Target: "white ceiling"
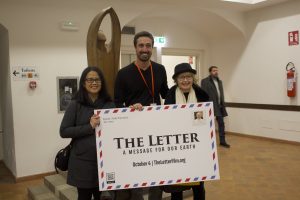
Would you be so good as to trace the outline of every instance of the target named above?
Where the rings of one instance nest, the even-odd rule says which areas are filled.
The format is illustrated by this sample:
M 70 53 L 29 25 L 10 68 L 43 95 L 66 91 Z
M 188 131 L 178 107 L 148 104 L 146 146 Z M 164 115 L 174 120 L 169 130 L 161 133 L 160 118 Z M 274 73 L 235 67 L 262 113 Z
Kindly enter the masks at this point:
M 278 4 L 297 0 L 268 0 L 254 5 L 220 1 L 222 0 L 143 0 L 28 0 L 24 1 L 16 0 L 0 0 L 0 3 L 5 2 L 11 4 L 37 5 L 48 6 L 55 8 L 64 7 L 68 7 L 76 9 L 88 9 L 95 10 L 104 8 L 104 5 L 114 7 L 120 19 L 122 25 L 133 25 L 134 27 L 136 21 L 139 20 L 154 18 L 162 18 L 172 20 L 185 25 L 186 26 L 193 29 L 201 34 L 211 37 L 215 37 L 238 34 L 243 34 L 243 30 L 237 28 L 230 22 L 223 17 L 215 13 L 214 11 L 218 11 L 219 13 L 226 12 L 230 14 L 234 13 L 235 18 L 237 18 L 244 13 L 259 9 L 263 9 Z
M 268 0 L 254 5 L 248 4 L 236 3 L 230 2 L 226 2 L 219 0 L 153 0 L 149 1 L 135 0 L 116 0 L 122 2 L 122 1 L 127 3 L 125 4 L 141 4 L 141 2 L 144 4 L 163 6 L 172 5 L 180 6 L 185 5 L 201 8 L 215 8 L 231 10 L 237 11 L 244 12 L 250 11 L 258 9 L 263 8 L 281 3 L 289 1 L 294 1 L 292 0 Z
M 218 13 L 224 13 L 232 15 L 235 18 L 241 18 L 240 21 L 243 21 L 243 14 L 252 11 L 265 8 L 293 0 L 270 0 L 253 5 L 238 3 L 226 2 L 219 0 L 153 0 L 144 2 L 139 11 L 137 7 L 137 12 L 144 10 L 129 22 L 126 24 L 135 26 L 136 21 L 154 18 L 164 18 L 178 22 L 189 28 L 191 28 L 209 38 L 216 38 L 232 36 L 244 34 L 244 30 L 238 28 L 231 22 Z M 128 0 L 125 2 L 135 5 L 139 5 L 140 0 Z
M 149 5 L 154 6 L 163 6 L 174 5 L 178 6 L 185 5 L 200 7 L 205 8 L 216 8 L 230 10 L 239 11 L 244 12 L 258 9 L 263 8 L 285 2 L 290 1 L 295 1 L 293 0 L 268 0 L 254 5 L 248 4 L 236 3 L 230 2 L 226 2 L 219 0 L 150 0 L 144 1 L 146 0 L 28 0 L 24 1 L 16 0 L 0 0 L 0 2 L 7 2 L 20 4 L 35 5 L 44 5 L 67 6 L 83 8 L 83 7 L 88 8 L 86 7 L 94 8 L 101 3 L 102 4 L 104 3 L 108 5 L 115 5 L 122 4 L 135 7 L 140 5 L 142 7 Z
M 243 12 L 250 11 L 258 9 L 263 8 L 281 3 L 289 1 L 293 1 L 291 0 L 268 0 L 254 5 L 248 4 L 237 3 L 220 1 L 221 0 L 201 0 L 198 2 L 203 2 L 203 5 L 209 5 L 219 7 L 219 8 L 232 10 L 239 11 Z M 197 0 L 193 1 L 196 2 L 197 2 Z

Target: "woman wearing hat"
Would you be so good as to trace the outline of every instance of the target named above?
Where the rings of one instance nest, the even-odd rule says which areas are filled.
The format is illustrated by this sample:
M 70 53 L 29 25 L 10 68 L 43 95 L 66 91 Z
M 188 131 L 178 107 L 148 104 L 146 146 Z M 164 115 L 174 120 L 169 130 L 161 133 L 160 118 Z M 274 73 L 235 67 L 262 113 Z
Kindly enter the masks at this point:
M 202 102 L 208 101 L 209 97 L 206 92 L 199 87 L 196 83 L 195 75 L 197 70 L 192 69 L 191 65 L 187 63 L 182 63 L 175 66 L 174 73 L 172 77 L 175 83 L 175 85 L 169 90 L 165 99 L 165 104 L 182 104 Z M 192 188 L 194 196 L 194 200 L 204 200 L 205 198 L 204 182 L 188 184 L 184 185 L 168 186 L 163 187 L 165 192 L 171 192 L 171 200 L 183 200 L 183 191 Z

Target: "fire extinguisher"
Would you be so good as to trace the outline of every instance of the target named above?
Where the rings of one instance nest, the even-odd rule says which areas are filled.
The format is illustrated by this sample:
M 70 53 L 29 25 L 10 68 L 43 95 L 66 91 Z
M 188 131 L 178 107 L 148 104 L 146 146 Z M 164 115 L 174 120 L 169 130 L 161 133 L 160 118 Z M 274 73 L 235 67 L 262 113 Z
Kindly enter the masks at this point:
M 296 95 L 296 70 L 294 64 L 291 62 L 290 62 L 286 65 L 287 77 L 287 96 L 290 97 L 295 97 Z

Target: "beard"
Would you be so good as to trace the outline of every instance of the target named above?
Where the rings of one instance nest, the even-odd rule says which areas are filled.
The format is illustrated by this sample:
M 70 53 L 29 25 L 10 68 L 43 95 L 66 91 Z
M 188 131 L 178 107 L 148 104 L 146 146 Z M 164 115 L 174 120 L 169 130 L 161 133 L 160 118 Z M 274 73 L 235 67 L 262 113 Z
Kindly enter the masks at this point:
M 212 74 L 211 73 L 212 77 L 217 78 L 218 78 L 218 74 Z
M 138 57 L 139 59 L 140 60 L 144 62 L 149 61 L 151 56 L 151 53 L 140 53 Z

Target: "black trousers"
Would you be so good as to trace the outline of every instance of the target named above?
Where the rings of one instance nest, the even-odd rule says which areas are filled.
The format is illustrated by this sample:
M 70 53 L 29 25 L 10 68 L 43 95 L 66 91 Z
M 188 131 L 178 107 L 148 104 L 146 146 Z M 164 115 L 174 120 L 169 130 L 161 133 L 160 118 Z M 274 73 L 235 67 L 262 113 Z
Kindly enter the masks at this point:
M 218 125 L 218 129 L 220 141 L 220 143 L 226 143 L 225 134 L 225 127 L 224 118 L 221 116 L 216 116 L 216 118 Z
M 136 188 L 132 189 L 118 190 L 115 193 L 115 200 L 144 200 L 143 197 L 143 192 L 141 188 Z
M 200 185 L 192 186 L 193 194 L 193 199 L 196 200 L 205 200 L 205 195 L 204 182 L 200 182 Z M 171 195 L 171 200 L 183 200 L 183 192 L 172 192 Z
M 91 200 L 93 195 L 94 200 L 100 200 L 101 192 L 100 192 L 98 187 L 94 188 L 77 188 L 78 194 L 78 200 Z

